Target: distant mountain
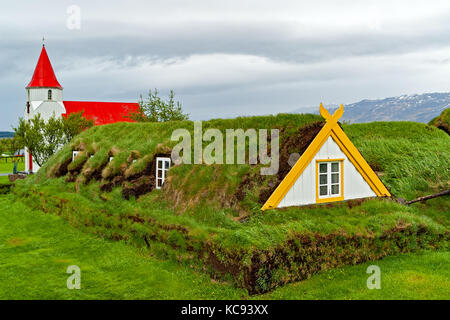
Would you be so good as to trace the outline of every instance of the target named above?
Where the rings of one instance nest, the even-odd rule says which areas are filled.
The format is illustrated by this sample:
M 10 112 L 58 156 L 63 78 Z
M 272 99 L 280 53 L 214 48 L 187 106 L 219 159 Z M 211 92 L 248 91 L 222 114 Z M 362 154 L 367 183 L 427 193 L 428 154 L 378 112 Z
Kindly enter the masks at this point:
M 14 136 L 14 132 L 0 131 L 0 139 L 5 138 L 12 138 Z
M 450 92 L 445 93 L 430 93 L 409 95 L 405 95 L 376 100 L 364 100 L 351 104 L 345 105 L 345 111 L 342 119 L 354 123 L 361 122 L 384 121 L 413 121 L 427 123 L 436 116 L 440 115 L 443 110 L 450 107 Z M 335 110 L 338 106 L 334 105 L 332 108 L 325 106 L 331 111 Z

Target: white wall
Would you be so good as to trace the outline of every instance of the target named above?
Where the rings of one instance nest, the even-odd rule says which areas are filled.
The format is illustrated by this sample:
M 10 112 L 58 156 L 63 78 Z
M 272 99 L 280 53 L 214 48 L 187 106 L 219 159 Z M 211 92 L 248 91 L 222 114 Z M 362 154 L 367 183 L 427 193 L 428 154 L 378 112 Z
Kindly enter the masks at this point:
M 47 120 L 54 115 L 58 118 L 62 114 L 67 113 L 63 104 L 63 97 L 61 89 L 49 88 L 31 88 L 27 90 L 27 101 L 30 102 L 30 114 L 27 113 L 27 108 L 25 105 L 24 115 L 24 119 L 30 119 L 39 113 L 44 120 Z M 25 150 L 25 170 L 29 172 L 29 153 Z M 35 173 L 39 170 L 39 166 L 33 161 L 33 173 Z M 48 90 L 52 90 L 52 99 L 48 101 Z
M 330 136 L 305 169 L 301 175 L 294 184 L 281 201 L 278 207 L 296 206 L 312 204 L 316 204 L 316 160 L 337 159 L 344 159 L 343 167 L 344 175 L 343 174 L 344 182 L 343 186 L 344 200 L 371 197 L 375 197 L 376 195 L 345 154 L 336 143 L 331 136 Z
M 38 105 L 35 110 L 31 109 L 30 112 L 30 118 L 32 118 L 37 114 L 39 113 L 44 120 L 47 120 L 54 115 L 57 117 L 61 116 L 61 114 L 66 113 L 65 107 L 64 106 L 62 102 L 50 101 L 44 101 Z
M 27 90 L 27 97 L 28 101 L 44 101 L 48 100 L 48 90 L 52 90 L 52 101 L 63 101 L 63 94 L 61 89 L 49 88 L 30 88 L 28 89 Z

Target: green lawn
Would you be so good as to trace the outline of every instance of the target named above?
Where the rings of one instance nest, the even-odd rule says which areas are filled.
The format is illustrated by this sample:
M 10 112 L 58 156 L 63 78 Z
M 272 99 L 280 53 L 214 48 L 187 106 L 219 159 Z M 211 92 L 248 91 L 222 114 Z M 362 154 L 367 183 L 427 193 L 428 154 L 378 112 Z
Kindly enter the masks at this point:
M 238 299 L 244 295 L 244 291 L 233 288 L 229 285 L 212 282 L 205 274 L 197 274 L 186 268 L 179 266 L 175 263 L 160 261 L 135 248 L 119 242 L 106 241 L 83 233 L 71 227 L 58 217 L 31 210 L 20 203 L 13 203 L 9 197 L 1 196 L 0 204 L 0 299 Z M 78 265 L 81 269 L 81 290 L 69 290 L 66 286 L 67 277 L 66 270 L 69 265 Z
M 450 299 L 450 252 L 437 252 L 425 251 L 420 253 L 386 257 L 381 260 L 354 266 L 348 266 L 331 270 L 327 272 L 314 276 L 309 280 L 287 285 L 277 289 L 273 292 L 262 296 L 262 298 L 273 299 L 367 299 Z M 381 276 L 381 289 L 368 289 L 366 284 L 367 278 L 371 275 L 366 273 L 367 267 L 374 264 L 380 268 Z
M 9 159 L 6 163 L 5 159 L 1 159 L 0 162 L 0 173 L 12 173 L 13 171 L 14 163 L 10 160 Z M 25 167 L 24 162 L 19 162 L 18 165 L 18 171 L 24 171 L 25 169 Z
M 10 183 L 8 177 L 6 176 L 0 176 L 0 185 L 3 184 L 8 184 Z
M 195 272 L 174 262 L 162 261 L 150 256 L 148 251 L 141 250 L 121 242 L 104 240 L 71 227 L 68 223 L 57 216 L 33 210 L 20 203 L 13 203 L 13 196 L 0 196 L 0 299 L 234 299 L 249 298 L 246 292 L 226 284 L 213 281 L 206 275 Z M 450 299 L 450 252 L 428 252 L 389 257 L 379 261 L 336 269 L 313 276 L 308 280 L 285 286 L 265 295 L 250 297 L 269 299 Z M 381 269 L 381 290 L 367 290 L 366 285 L 366 267 L 376 263 Z M 81 269 L 81 290 L 70 290 L 66 288 L 66 268 L 70 265 L 78 265 Z

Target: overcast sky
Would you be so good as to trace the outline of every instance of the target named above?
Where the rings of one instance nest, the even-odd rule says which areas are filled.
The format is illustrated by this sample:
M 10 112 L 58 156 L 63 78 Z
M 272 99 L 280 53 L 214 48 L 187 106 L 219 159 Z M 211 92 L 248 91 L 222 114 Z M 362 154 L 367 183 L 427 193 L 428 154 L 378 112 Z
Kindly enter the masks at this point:
M 1 107 L 0 130 L 9 130 L 23 112 L 25 104 L 25 87 L 30 80 L 40 52 L 44 35 L 47 50 L 58 79 L 64 88 L 64 100 L 137 101 L 139 94 L 157 87 L 165 96 L 169 89 L 174 89 L 185 110 L 195 119 L 200 119 L 285 112 L 329 103 L 350 103 L 366 98 L 373 99 L 397 95 L 450 90 L 450 1 L 444 1 L 335 1 L 248 1 L 242 0 L 164 1 L 10 1 L 0 0 L 0 87 Z M 66 24 L 71 15 L 66 12 L 71 5 L 77 5 L 81 11 L 81 29 L 69 29 Z

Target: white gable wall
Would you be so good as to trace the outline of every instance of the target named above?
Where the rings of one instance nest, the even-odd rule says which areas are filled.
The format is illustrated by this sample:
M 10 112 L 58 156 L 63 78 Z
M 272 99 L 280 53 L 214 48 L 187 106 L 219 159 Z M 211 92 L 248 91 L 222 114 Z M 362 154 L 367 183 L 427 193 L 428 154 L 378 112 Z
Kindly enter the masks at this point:
M 62 114 L 66 112 L 65 108 L 62 102 L 56 101 L 43 101 L 42 103 L 38 105 L 36 109 L 30 110 L 30 112 L 29 119 L 33 118 L 35 115 L 39 113 L 43 119 L 47 121 L 49 119 L 54 115 L 56 117 L 61 117 Z
M 343 175 L 344 181 L 343 186 L 344 196 L 344 200 L 371 197 L 375 197 L 376 195 L 345 154 L 336 143 L 331 136 L 330 136 L 308 165 L 294 184 L 281 201 L 278 207 L 296 206 L 312 204 L 316 204 L 316 160 L 337 159 L 344 159 L 344 164 Z

